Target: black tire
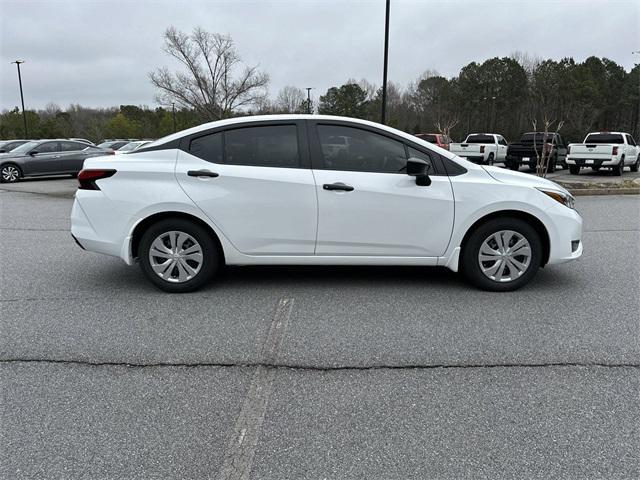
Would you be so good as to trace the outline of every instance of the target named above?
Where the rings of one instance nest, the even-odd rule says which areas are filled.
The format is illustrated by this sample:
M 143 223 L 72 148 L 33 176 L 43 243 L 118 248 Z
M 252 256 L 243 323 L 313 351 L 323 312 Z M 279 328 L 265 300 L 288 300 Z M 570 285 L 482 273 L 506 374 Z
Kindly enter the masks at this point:
M 570 174 L 574 175 L 578 175 L 579 174 L 581 169 L 580 166 L 576 165 L 569 165 L 569 170 Z
M 492 153 L 490 153 L 487 160 L 487 165 L 492 166 L 494 165 L 494 154 Z
M 19 166 L 13 163 L 4 163 L 0 168 L 0 183 L 14 183 L 20 180 L 23 175 L 21 170 Z
M 218 244 L 210 232 L 196 223 L 185 219 L 177 218 L 168 218 L 155 223 L 144 232 L 140 241 L 139 250 L 139 259 L 142 271 L 145 275 L 155 286 L 164 291 L 172 293 L 184 293 L 194 291 L 209 281 L 218 271 L 221 261 L 221 256 Z M 193 238 L 200 245 L 202 252 L 202 262 L 198 271 L 191 279 L 178 283 L 164 279 L 154 271 L 149 256 L 152 243 L 164 234 L 172 231 L 185 233 Z M 175 267 L 170 267 L 172 271 L 180 272 L 177 263 Z
M 464 244 L 460 260 L 460 270 L 467 280 L 480 289 L 491 291 L 513 291 L 525 285 L 534 277 L 542 262 L 543 248 L 541 239 L 535 229 L 526 222 L 520 219 L 505 217 L 490 220 L 476 228 Z M 485 240 L 495 233 L 503 230 L 508 230 L 516 232 L 526 239 L 530 244 L 531 256 L 527 269 L 518 277 L 512 280 L 504 282 L 499 282 L 488 277 L 482 272 L 478 256 L 481 247 Z
M 556 171 L 557 165 L 557 156 L 555 156 L 550 159 L 547 170 L 549 174 L 550 173 L 554 173 Z
M 623 156 L 617 166 L 613 167 L 613 174 L 616 176 L 622 176 L 624 168 L 624 158 Z
M 514 171 L 518 171 L 519 169 L 519 164 L 515 163 L 507 162 L 509 163 L 506 163 L 507 168 Z
M 640 169 L 640 155 L 639 157 L 634 164 L 630 166 L 630 171 L 633 172 L 638 172 Z

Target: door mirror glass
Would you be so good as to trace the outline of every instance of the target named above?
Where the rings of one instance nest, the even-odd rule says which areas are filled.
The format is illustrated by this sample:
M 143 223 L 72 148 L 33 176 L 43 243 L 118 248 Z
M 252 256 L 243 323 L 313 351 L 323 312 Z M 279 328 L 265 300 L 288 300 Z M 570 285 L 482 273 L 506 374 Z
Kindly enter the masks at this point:
M 35 150 L 33 150 L 29 152 L 29 155 L 34 156 L 38 154 L 39 152 Z
M 431 169 L 431 164 L 430 160 L 412 157 L 407 160 L 407 166 L 406 170 L 408 175 L 416 177 L 416 184 L 422 186 L 428 186 L 432 183 L 428 173 Z

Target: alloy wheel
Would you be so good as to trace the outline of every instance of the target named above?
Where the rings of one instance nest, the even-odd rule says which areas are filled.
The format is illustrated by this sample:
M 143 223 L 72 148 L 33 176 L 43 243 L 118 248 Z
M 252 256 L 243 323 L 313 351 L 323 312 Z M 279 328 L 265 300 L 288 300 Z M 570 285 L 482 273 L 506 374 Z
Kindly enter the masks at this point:
M 195 277 L 202 268 L 203 260 L 203 251 L 201 245 L 190 235 L 184 232 L 178 231 L 169 231 L 157 236 L 152 243 L 148 253 L 150 266 L 157 275 L 164 280 L 173 283 L 183 283 L 188 281 Z
M 492 234 L 483 241 L 479 250 L 478 256 L 478 260 L 482 273 L 491 280 L 502 283 L 510 282 L 518 278 L 524 274 L 530 266 L 532 254 L 530 243 L 524 236 L 517 232 L 510 230 L 502 230 Z
M 20 172 L 15 166 L 11 165 L 6 165 L 8 166 L 3 167 L 1 172 L 2 180 L 5 182 L 10 183 L 14 182 L 18 180 L 20 176 Z

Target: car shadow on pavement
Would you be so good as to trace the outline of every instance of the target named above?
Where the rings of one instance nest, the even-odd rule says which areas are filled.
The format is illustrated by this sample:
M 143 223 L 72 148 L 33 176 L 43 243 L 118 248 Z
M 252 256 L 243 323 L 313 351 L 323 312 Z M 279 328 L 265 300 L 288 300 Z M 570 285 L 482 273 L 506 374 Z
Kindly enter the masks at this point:
M 462 275 L 453 272 L 443 267 L 375 266 L 224 266 L 214 279 L 195 293 L 212 293 L 232 290 L 263 291 L 288 289 L 297 290 L 328 288 L 414 288 L 459 291 L 480 291 L 467 283 Z M 113 292 L 122 291 L 129 293 L 162 293 L 147 280 L 137 266 L 129 267 L 111 264 L 93 271 L 95 283 Z M 542 293 L 560 290 L 564 282 L 575 282 L 571 275 L 556 269 L 546 268 L 540 270 L 534 279 L 522 291 L 534 290 Z

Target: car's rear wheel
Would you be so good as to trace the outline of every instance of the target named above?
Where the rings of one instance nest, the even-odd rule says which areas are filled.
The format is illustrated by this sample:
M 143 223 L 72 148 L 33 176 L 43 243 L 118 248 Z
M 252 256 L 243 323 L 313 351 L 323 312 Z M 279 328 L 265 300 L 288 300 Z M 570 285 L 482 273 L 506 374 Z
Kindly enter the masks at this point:
M 494 165 L 494 154 L 492 153 L 490 153 L 488 157 L 487 164 L 491 166 Z
M 524 221 L 516 218 L 498 218 L 489 221 L 479 227 L 471 234 L 463 248 L 461 260 L 461 271 L 471 283 L 484 290 L 497 291 L 510 291 L 518 289 L 530 281 L 536 273 L 542 262 L 543 249 L 540 237 L 534 228 Z
M 640 155 L 634 164 L 630 166 L 630 171 L 633 172 L 638 172 L 640 169 Z
M 580 166 L 576 165 L 569 165 L 569 170 L 570 174 L 576 175 L 580 173 Z
M 624 156 L 620 161 L 618 165 L 613 168 L 613 174 L 616 176 L 622 176 L 624 168 Z
M 519 164 L 515 163 L 508 162 L 506 165 L 510 170 L 517 171 L 519 170 Z
M 22 173 L 20 169 L 17 165 L 13 164 L 4 164 L 0 169 L 0 181 L 3 183 L 13 183 L 18 181 L 22 177 Z
M 149 280 L 160 289 L 173 293 L 181 293 L 194 291 L 210 280 L 219 268 L 220 258 L 218 246 L 211 233 L 201 226 L 186 219 L 175 218 L 162 220 L 148 228 L 142 236 L 139 248 L 139 257 L 142 270 Z

